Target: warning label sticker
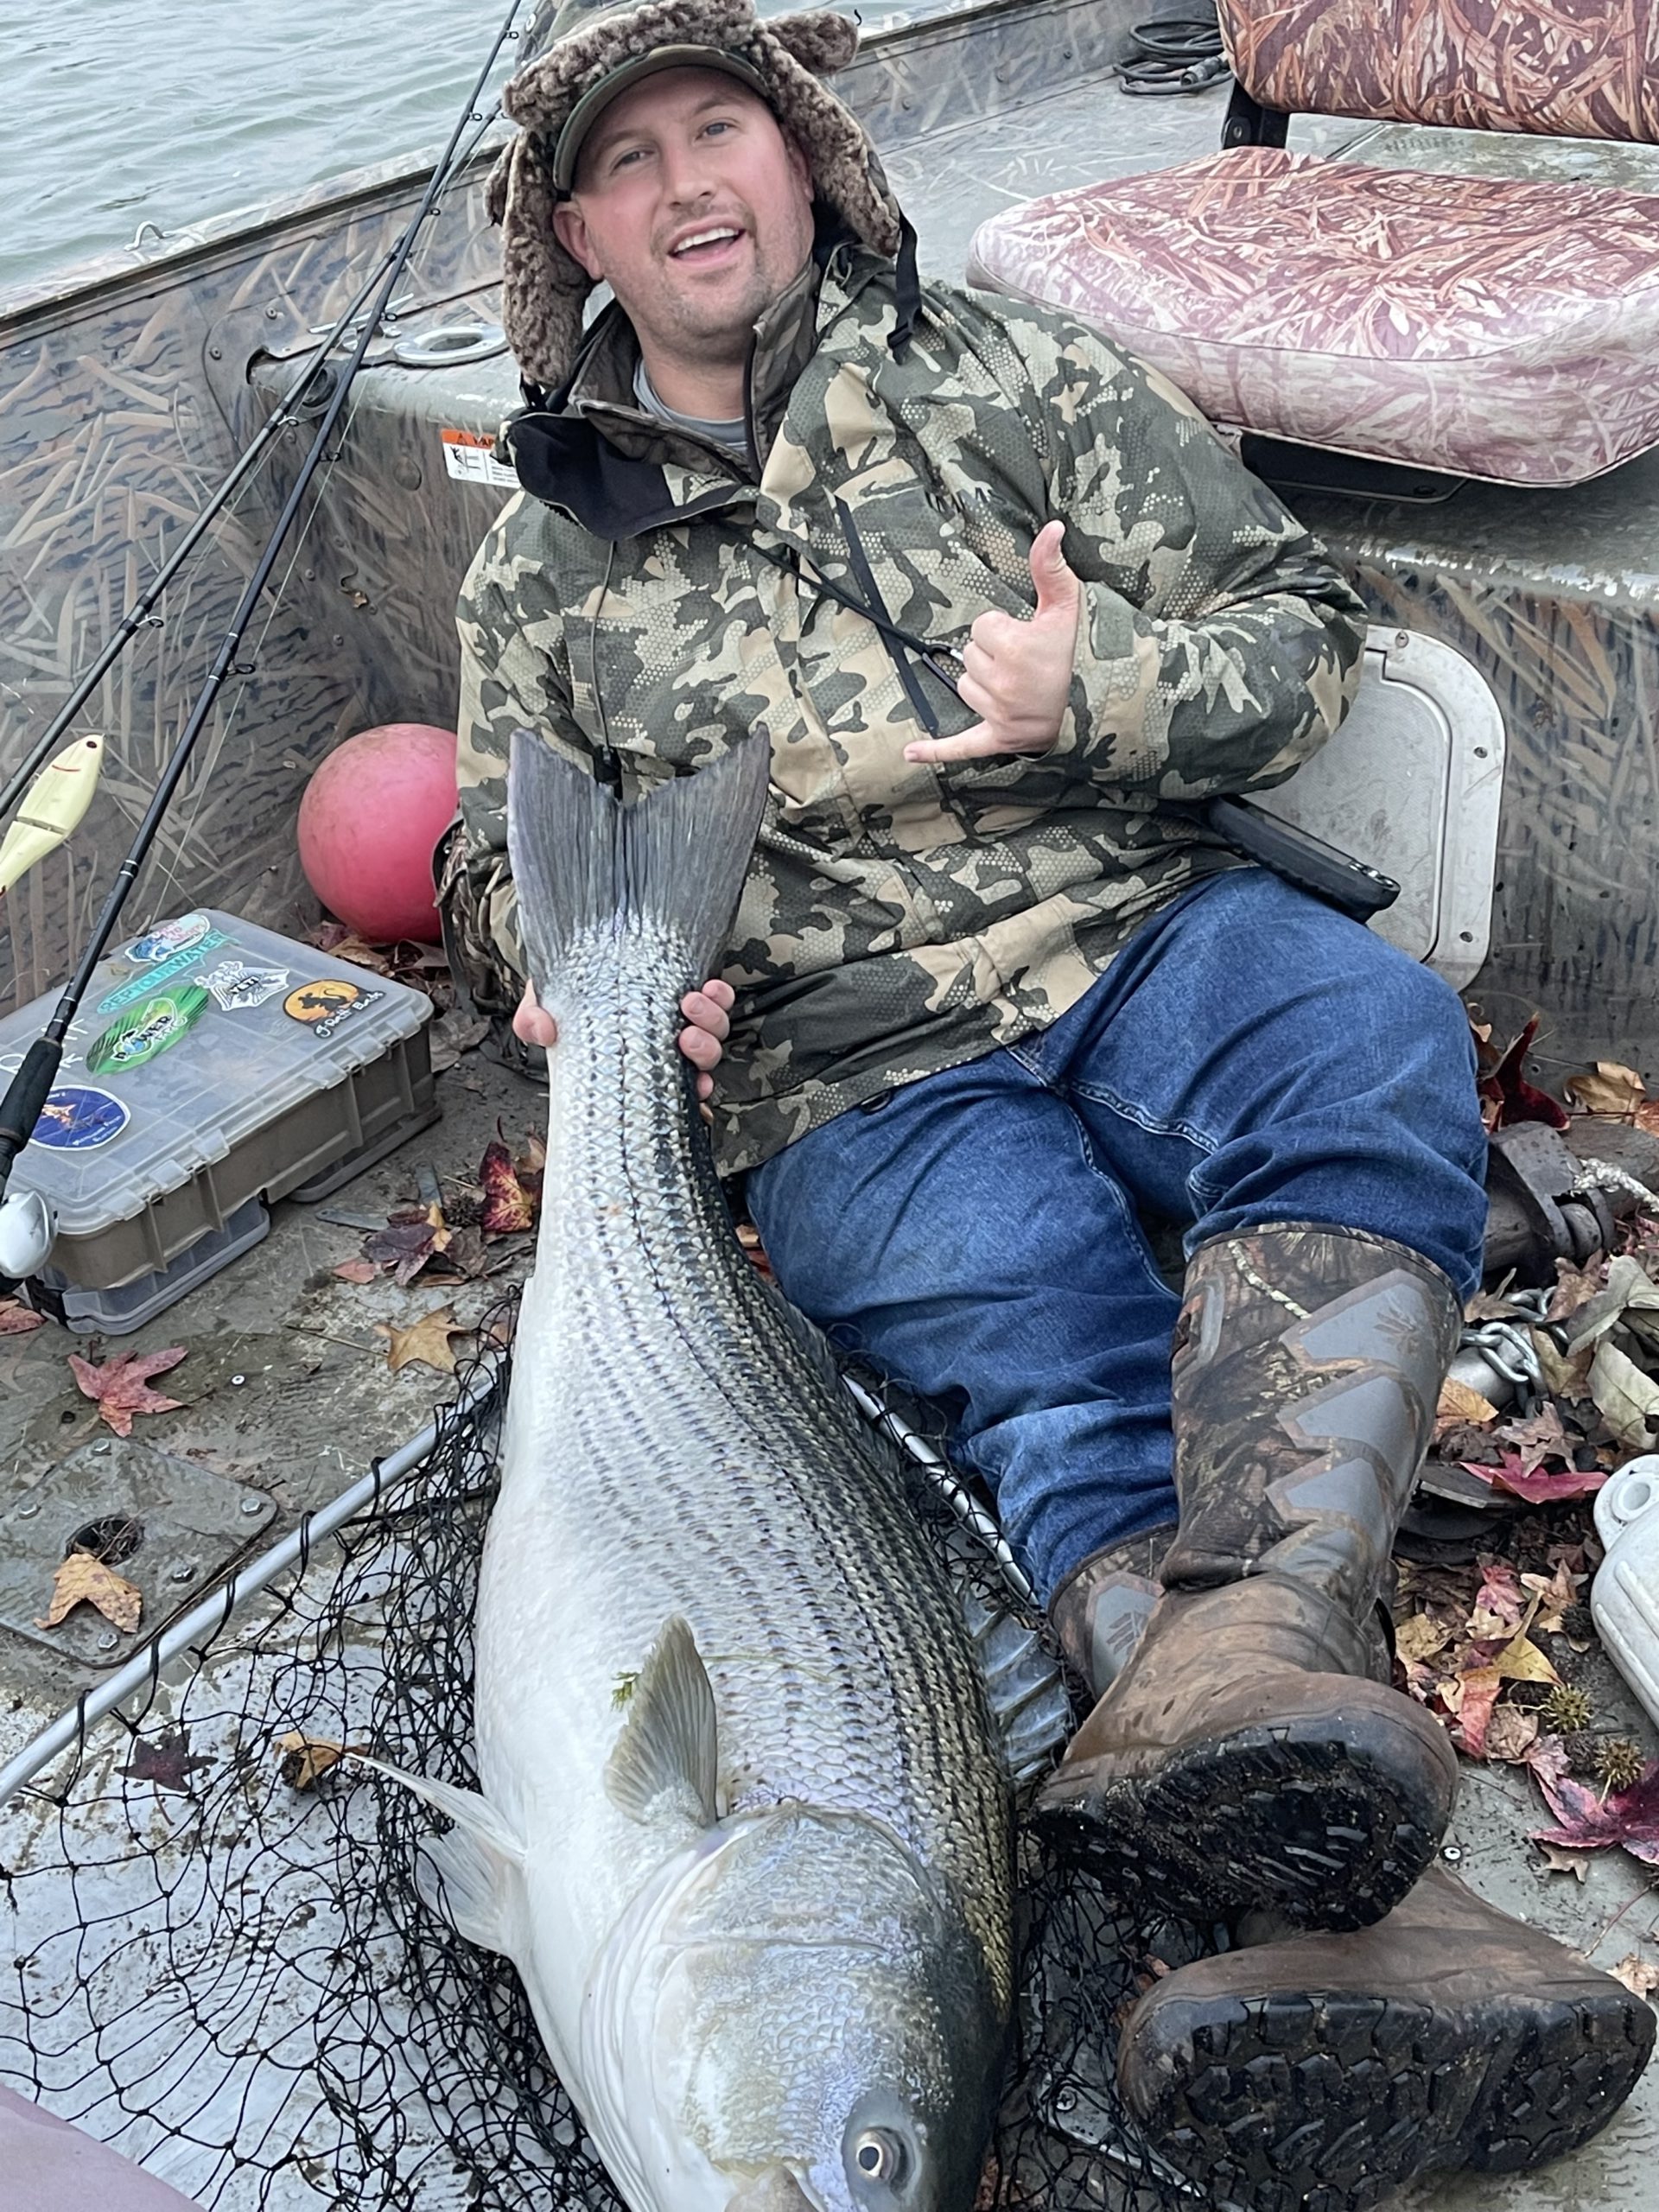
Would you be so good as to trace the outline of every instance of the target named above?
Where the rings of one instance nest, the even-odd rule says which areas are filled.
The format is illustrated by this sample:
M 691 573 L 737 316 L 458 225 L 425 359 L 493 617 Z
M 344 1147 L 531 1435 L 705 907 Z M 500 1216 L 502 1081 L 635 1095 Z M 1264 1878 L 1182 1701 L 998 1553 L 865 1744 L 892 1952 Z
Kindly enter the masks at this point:
M 516 489 L 518 482 L 515 471 L 495 460 L 493 435 L 445 428 L 440 431 L 447 471 L 450 478 Z

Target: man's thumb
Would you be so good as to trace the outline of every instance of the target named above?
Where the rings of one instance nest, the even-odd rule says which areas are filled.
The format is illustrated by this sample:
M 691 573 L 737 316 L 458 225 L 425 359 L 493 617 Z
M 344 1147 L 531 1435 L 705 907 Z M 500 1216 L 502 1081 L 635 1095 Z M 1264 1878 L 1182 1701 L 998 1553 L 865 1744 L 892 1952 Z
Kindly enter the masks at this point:
M 1079 605 L 1080 586 L 1063 554 L 1064 524 L 1057 520 L 1045 524 L 1033 543 L 1029 558 L 1030 571 L 1036 594 L 1035 618 L 1049 614 L 1075 617 Z

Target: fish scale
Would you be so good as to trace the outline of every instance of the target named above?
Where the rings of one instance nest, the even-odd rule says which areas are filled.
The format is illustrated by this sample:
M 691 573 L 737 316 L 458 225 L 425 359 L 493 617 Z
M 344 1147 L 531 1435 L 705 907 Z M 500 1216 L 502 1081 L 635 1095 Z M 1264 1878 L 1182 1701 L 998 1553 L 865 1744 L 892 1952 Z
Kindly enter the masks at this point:
M 868 2200 L 855 2153 L 910 2162 L 914 2212 L 969 2212 L 1006 2039 L 1012 1989 L 1012 1807 L 974 1645 L 895 1451 L 855 1417 L 824 1345 L 750 1265 L 734 1234 L 677 1043 L 678 996 L 712 960 L 732 912 L 764 793 L 765 753 L 750 747 L 626 810 L 529 737 L 516 759 L 510 825 L 526 953 L 560 1039 L 550 1055 L 549 1135 L 536 1266 L 521 1305 L 498 1491 L 481 1562 L 475 1633 L 474 1731 L 482 1796 L 420 1784 L 456 1826 L 428 1845 L 440 1901 L 465 1930 L 514 1958 L 550 2055 L 633 2212 L 849 2212 Z

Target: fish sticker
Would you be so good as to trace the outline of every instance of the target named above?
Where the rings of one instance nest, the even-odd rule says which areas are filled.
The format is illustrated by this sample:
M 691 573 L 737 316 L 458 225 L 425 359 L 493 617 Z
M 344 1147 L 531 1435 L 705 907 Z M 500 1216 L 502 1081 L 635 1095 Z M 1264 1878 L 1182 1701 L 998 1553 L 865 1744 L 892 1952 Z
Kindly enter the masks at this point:
M 169 962 L 177 953 L 197 947 L 210 932 L 212 925 L 208 914 L 198 911 L 159 925 L 126 945 L 123 957 L 138 965 L 157 965 Z
M 71 1085 L 53 1090 L 43 1104 L 32 1141 L 52 1149 L 72 1151 L 94 1149 L 114 1141 L 127 1126 L 130 1117 L 127 1105 L 109 1093 L 97 1088 Z
M 209 1003 L 209 993 L 199 984 L 190 984 L 176 992 L 156 995 L 114 1020 L 86 1052 L 85 1065 L 90 1073 L 127 1071 L 156 1058 L 189 1032 Z
M 211 929 L 198 942 L 174 953 L 160 964 L 142 972 L 105 995 L 99 1002 L 96 1012 L 102 1016 L 115 1014 L 196 966 L 200 959 L 209 950 L 232 946 L 233 941 L 226 932 Z
M 345 1021 L 385 995 L 382 992 L 369 990 L 343 978 L 321 978 L 292 990 L 283 1001 L 283 1010 L 290 1017 L 311 1028 L 317 1038 L 325 1039 L 332 1036 Z
M 222 1008 L 228 1012 L 250 1010 L 257 1007 L 288 987 L 290 972 L 285 969 L 252 965 L 238 960 L 224 960 L 201 980 Z

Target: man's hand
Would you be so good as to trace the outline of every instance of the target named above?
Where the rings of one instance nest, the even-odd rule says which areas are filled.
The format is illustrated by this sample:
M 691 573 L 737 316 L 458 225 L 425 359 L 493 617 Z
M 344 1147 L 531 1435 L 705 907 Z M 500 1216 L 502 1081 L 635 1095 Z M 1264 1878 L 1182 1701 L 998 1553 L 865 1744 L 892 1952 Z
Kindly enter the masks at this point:
M 730 1027 L 729 1014 L 735 999 L 732 986 L 716 977 L 683 996 L 679 1005 L 688 1024 L 677 1035 L 680 1050 L 699 1071 L 696 1084 L 698 1098 L 707 1100 L 713 1090 L 712 1071 L 721 1059 Z M 550 1048 L 557 1042 L 557 1025 L 541 1006 L 529 982 L 512 1022 L 514 1032 L 524 1044 Z
M 1028 561 L 1037 601 L 1031 617 L 1021 620 L 992 610 L 976 619 L 963 653 L 964 674 L 958 689 L 963 702 L 983 719 L 957 735 L 915 741 L 905 747 L 905 758 L 919 762 L 1044 752 L 1057 740 L 1073 675 L 1082 589 L 1061 551 L 1065 524 L 1052 520 L 1044 525 L 1033 543 Z

